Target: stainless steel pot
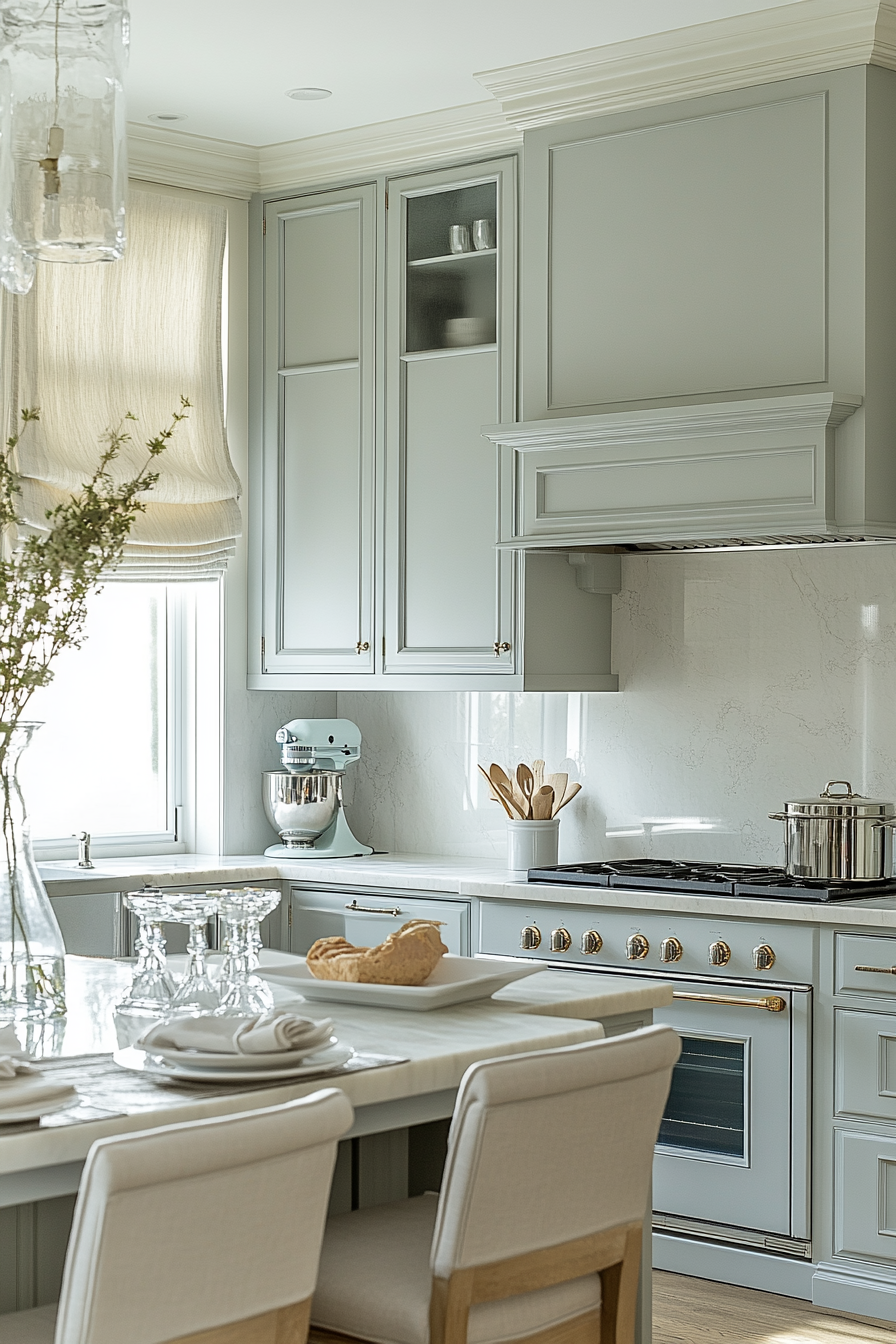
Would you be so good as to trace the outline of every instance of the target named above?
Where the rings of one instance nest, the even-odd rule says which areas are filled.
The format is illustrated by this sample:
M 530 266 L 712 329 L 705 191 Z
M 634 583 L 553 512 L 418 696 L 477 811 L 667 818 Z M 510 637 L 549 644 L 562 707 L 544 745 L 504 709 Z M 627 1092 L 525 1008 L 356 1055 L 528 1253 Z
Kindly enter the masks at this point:
M 896 804 L 889 801 L 867 798 L 853 792 L 850 782 L 837 780 L 829 782 L 818 797 L 786 801 L 783 812 L 769 814 L 770 818 L 785 822 L 785 867 L 788 875 L 810 882 L 875 882 L 893 877 L 892 829 L 896 824 Z M 833 792 L 840 787 L 846 792 Z
M 315 840 L 326 831 L 335 818 L 339 807 L 342 773 L 327 771 L 296 773 L 283 770 L 263 772 L 263 798 L 266 815 L 287 848 L 306 849 L 312 848 Z

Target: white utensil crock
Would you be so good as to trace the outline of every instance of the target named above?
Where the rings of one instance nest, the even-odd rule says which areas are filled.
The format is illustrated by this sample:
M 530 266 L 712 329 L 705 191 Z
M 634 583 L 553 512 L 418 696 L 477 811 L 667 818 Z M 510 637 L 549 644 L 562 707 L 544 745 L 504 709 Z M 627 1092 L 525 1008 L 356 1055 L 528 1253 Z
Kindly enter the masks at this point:
M 508 856 L 508 869 L 523 870 L 557 863 L 560 819 L 555 818 L 548 820 L 507 820 Z

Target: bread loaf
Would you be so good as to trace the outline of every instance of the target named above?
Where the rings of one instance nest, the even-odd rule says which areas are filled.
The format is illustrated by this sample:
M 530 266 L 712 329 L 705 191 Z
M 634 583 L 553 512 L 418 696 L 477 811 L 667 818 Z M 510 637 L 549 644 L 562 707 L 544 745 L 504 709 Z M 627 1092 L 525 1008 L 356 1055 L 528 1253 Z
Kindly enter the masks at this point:
M 356 947 L 343 938 L 335 936 L 318 939 L 307 952 L 306 963 L 313 976 L 317 979 L 359 983 L 420 986 L 427 980 L 442 956 L 448 951 L 437 932 L 442 921 L 410 920 L 374 948 Z

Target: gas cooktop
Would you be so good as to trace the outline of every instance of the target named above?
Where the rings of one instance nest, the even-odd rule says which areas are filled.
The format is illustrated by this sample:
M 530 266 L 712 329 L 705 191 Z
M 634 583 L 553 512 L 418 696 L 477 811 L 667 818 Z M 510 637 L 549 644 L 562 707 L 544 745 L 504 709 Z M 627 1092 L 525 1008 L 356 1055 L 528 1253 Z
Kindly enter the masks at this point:
M 896 894 L 896 879 L 872 882 L 815 883 L 788 876 L 782 867 L 704 863 L 643 858 L 617 861 L 548 866 L 528 869 L 528 881 L 661 891 L 679 891 L 740 897 L 819 902 L 850 900 Z

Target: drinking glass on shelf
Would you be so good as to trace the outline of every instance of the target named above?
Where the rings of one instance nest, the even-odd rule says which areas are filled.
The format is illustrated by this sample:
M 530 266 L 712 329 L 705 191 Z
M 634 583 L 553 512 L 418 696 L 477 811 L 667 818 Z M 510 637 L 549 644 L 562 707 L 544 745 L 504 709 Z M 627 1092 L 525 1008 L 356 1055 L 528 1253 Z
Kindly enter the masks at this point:
M 138 956 L 129 992 L 116 1007 L 116 1013 L 137 1016 L 157 1017 L 167 1015 L 176 992 L 174 981 L 167 967 L 165 941 L 161 927 L 162 921 L 172 917 L 167 902 L 160 892 L 127 894 L 125 904 L 138 916 L 139 926 L 135 946 Z
M 487 218 L 481 218 L 473 221 L 472 230 L 472 241 L 474 249 L 478 251 L 494 249 L 495 243 L 495 236 L 494 221 Z
M 273 995 L 268 985 L 254 973 L 258 964 L 258 952 L 261 946 L 259 923 L 281 902 L 281 892 L 267 889 L 246 888 L 242 889 L 222 889 L 209 893 L 217 898 L 220 917 L 224 925 L 224 959 L 218 983 L 219 1005 L 215 1011 L 219 1015 L 249 1015 L 269 1011 L 273 1006 Z
M 187 947 L 188 960 L 183 979 L 178 987 L 170 1006 L 172 1013 L 207 1012 L 216 1009 L 219 1003 L 219 988 L 212 980 L 207 964 L 208 946 L 206 931 L 208 919 L 218 911 L 219 901 L 216 895 L 189 893 L 166 893 L 166 901 L 172 921 L 189 924 L 189 937 Z
M 455 224 L 450 226 L 449 233 L 449 249 L 452 254 L 466 253 L 472 251 L 472 246 L 470 226 L 465 224 Z

